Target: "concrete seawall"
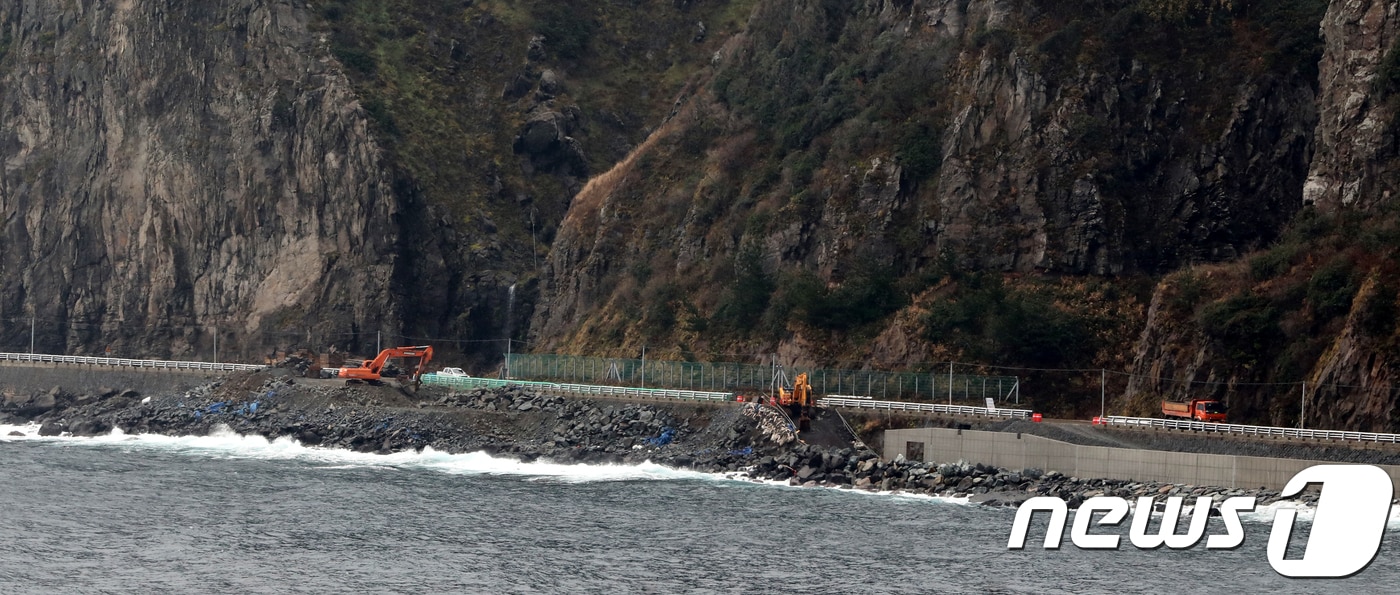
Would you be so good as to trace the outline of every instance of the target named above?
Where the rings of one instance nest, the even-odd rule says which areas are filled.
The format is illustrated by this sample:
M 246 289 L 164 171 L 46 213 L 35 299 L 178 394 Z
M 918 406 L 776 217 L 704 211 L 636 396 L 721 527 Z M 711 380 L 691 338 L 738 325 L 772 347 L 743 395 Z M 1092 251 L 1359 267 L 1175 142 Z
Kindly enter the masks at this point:
M 0 362 L 0 393 L 9 393 L 18 395 L 45 392 L 56 386 L 72 393 L 80 394 L 96 392 L 100 389 L 133 390 L 150 395 L 179 393 L 228 374 L 224 372 L 185 370 L 124 368 L 84 365 L 56 364 L 21 364 Z
M 902 454 L 913 460 L 962 461 L 985 464 L 1013 470 L 1036 468 L 1082 478 L 1102 478 L 1145 482 L 1149 481 L 1219 487 L 1282 489 L 1290 478 L 1302 469 L 1319 464 L 1338 464 L 1326 461 L 1161 451 L 1077 445 L 1028 434 L 936 428 L 886 430 L 885 435 L 886 456 L 893 457 Z M 1394 484 L 1400 485 L 1400 466 L 1377 465 L 1389 474 Z

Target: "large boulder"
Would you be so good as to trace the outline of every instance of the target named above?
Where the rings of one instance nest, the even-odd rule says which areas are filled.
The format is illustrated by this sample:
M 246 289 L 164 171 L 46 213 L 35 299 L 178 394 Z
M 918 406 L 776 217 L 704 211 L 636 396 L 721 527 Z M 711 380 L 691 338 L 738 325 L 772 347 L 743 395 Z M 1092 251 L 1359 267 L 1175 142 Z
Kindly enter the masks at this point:
M 566 107 L 562 111 L 542 110 L 531 116 L 521 128 L 514 142 L 513 148 L 516 153 L 526 155 L 535 169 L 586 178 L 588 170 L 587 161 L 580 143 L 571 136 L 578 120 L 578 108 Z
M 57 395 L 51 391 L 51 392 L 36 396 L 23 405 L 18 412 L 21 417 L 32 418 L 38 416 L 53 410 L 57 403 Z
M 94 436 L 106 433 L 111 431 L 111 426 L 102 420 L 92 419 L 86 419 L 74 423 L 70 429 L 71 433 L 76 436 Z

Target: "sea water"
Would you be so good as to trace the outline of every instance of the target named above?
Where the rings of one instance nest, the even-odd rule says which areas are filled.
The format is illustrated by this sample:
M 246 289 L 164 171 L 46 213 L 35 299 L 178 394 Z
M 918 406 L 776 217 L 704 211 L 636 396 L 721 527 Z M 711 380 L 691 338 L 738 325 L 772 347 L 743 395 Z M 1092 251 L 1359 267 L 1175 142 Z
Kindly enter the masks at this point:
M 410 453 L 379 455 L 305 447 L 294 442 L 222 433 L 199 438 L 114 434 L 95 438 L 40 438 L 34 426 L 0 428 L 0 592 L 71 593 L 152 592 L 285 593 L 289 592 L 648 593 L 697 592 L 766 593 L 994 593 L 1389 592 L 1400 577 L 1400 550 L 1393 542 L 1400 523 L 1392 522 L 1375 563 L 1352 578 L 1296 581 L 1276 575 L 1265 558 L 1272 509 L 1243 517 L 1247 540 L 1236 550 L 1136 550 L 1124 539 L 1120 550 L 1080 551 L 1066 537 L 1060 550 L 1041 550 L 1044 527 L 1034 528 L 1025 551 L 1006 549 L 1015 510 L 972 505 L 963 500 L 781 486 L 652 465 L 614 466 L 525 463 L 480 454 Z M 1294 540 L 1306 539 L 1306 515 L 1302 515 Z M 1212 520 L 1211 533 L 1224 533 L 1220 522 Z

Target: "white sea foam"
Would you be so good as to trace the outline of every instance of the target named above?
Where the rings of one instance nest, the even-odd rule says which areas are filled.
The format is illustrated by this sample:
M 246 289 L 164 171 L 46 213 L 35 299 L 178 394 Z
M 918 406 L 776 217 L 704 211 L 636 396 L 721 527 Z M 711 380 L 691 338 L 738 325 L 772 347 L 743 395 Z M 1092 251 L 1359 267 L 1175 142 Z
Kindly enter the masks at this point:
M 889 497 L 936 502 L 941 503 L 966 505 L 970 503 L 970 497 L 961 497 L 941 496 L 919 493 L 900 491 L 882 491 L 832 487 L 828 486 L 824 488 L 844 493 L 868 496 L 876 496 Z M 811 489 L 791 485 L 788 480 L 778 480 L 752 477 L 742 472 L 730 472 L 721 475 L 728 479 L 774 487 L 793 489 Z
M 784 488 L 801 489 L 782 481 L 753 478 L 742 472 L 712 473 L 675 469 L 649 462 L 627 465 L 567 464 L 547 462 L 522 462 L 481 453 L 450 454 L 427 448 L 420 452 L 406 451 L 389 454 L 362 453 L 348 450 L 305 446 L 290 437 L 282 437 L 270 441 L 259 435 L 244 436 L 220 425 L 208 436 L 170 436 L 158 434 L 128 434 L 116 428 L 109 434 L 91 437 L 40 437 L 38 424 L 21 425 L 0 425 L 0 441 L 39 441 L 68 446 L 98 446 L 140 450 L 158 450 L 212 458 L 290 460 L 312 463 L 315 470 L 383 470 L 420 469 L 453 474 L 522 476 L 531 481 L 587 482 L 692 479 L 748 483 Z M 838 492 L 967 505 L 969 499 L 900 492 L 829 488 Z
M 420 469 L 462 475 L 501 475 L 524 476 L 534 480 L 574 482 L 692 479 L 713 479 L 713 474 L 673 469 L 649 462 L 632 465 L 565 464 L 546 462 L 525 462 L 492 456 L 481 452 L 452 454 L 425 448 L 420 452 L 406 451 L 389 454 L 360 453 L 348 450 L 304 446 L 288 436 L 272 440 L 257 435 L 243 436 L 221 426 L 207 436 L 170 436 L 155 434 L 129 435 L 116 428 L 109 434 L 92 437 L 42 437 L 38 435 L 38 425 L 0 426 L 0 441 L 45 441 L 68 445 L 94 445 L 138 449 L 150 449 L 216 458 L 237 458 L 293 460 L 315 463 L 314 469 L 328 470 L 341 469 Z M 8 436 L 12 432 L 20 432 L 23 436 Z
M 1273 503 L 1267 506 L 1260 506 L 1253 512 L 1240 514 L 1242 521 L 1272 524 L 1278 511 L 1284 509 L 1293 509 L 1297 510 L 1295 522 L 1311 523 L 1314 519 L 1317 508 L 1287 501 Z M 1386 526 L 1388 531 L 1400 531 L 1400 506 L 1392 504 Z
M 69 445 L 93 445 L 168 451 L 213 458 L 238 458 L 294 460 L 313 463 L 313 469 L 322 470 L 362 469 L 392 471 L 403 469 L 421 469 L 453 474 L 522 476 L 534 481 L 584 482 L 689 479 L 735 481 L 799 490 L 785 481 L 752 478 L 743 473 L 709 473 L 675 469 L 648 462 L 626 465 L 567 464 L 547 462 L 524 462 L 480 453 L 450 454 L 427 448 L 420 452 L 406 451 L 384 455 L 346 450 L 304 446 L 288 436 L 270 441 L 259 435 L 245 436 L 221 426 L 208 436 L 171 436 L 156 434 L 128 434 L 116 428 L 109 434 L 92 437 L 40 437 L 38 424 L 0 426 L 0 442 L 19 441 L 41 441 Z M 969 505 L 969 499 L 896 491 L 878 491 L 832 488 L 839 492 L 869 496 L 891 497 L 951 504 Z M 1289 502 L 1278 502 L 1241 515 L 1245 522 L 1271 523 L 1279 508 L 1299 508 L 1298 521 L 1311 522 L 1315 510 Z M 1392 508 L 1388 529 L 1400 531 L 1400 508 Z

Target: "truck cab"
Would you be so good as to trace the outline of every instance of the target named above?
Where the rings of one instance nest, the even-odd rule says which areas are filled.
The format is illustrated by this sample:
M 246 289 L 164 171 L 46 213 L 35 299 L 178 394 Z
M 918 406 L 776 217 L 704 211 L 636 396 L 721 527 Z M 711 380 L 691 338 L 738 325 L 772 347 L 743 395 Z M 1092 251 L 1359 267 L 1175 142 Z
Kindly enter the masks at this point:
M 1193 403 L 1193 418 L 1199 421 L 1217 421 L 1224 422 L 1227 416 L 1227 409 L 1224 404 L 1218 401 L 1197 401 Z

